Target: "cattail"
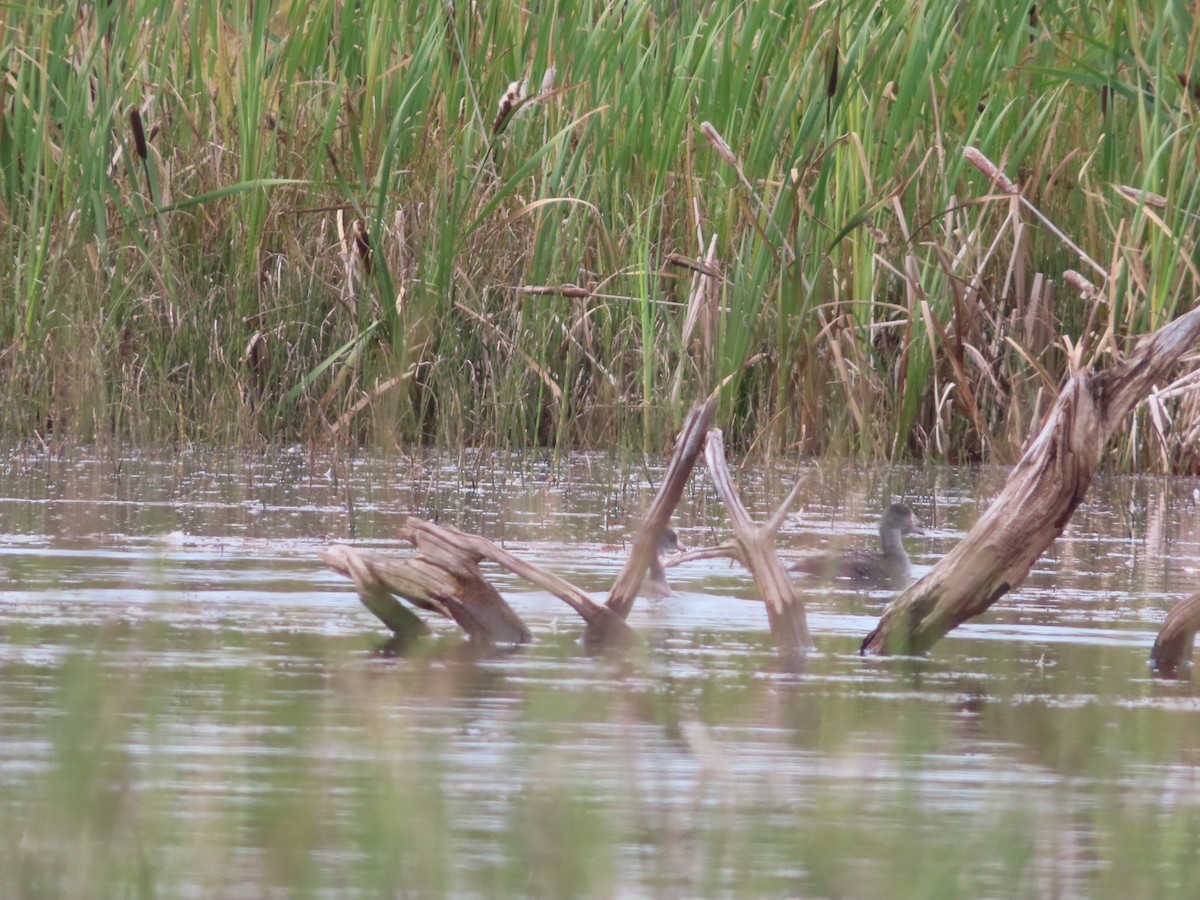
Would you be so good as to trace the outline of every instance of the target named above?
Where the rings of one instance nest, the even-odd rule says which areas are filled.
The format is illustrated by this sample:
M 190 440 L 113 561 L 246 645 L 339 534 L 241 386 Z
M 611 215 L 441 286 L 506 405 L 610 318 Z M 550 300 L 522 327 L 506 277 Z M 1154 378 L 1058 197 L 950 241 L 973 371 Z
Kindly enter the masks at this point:
M 837 45 L 835 42 L 829 47 L 827 62 L 827 98 L 832 100 L 836 94 L 838 85 L 839 63 L 839 55 Z
M 1187 75 L 1182 73 L 1176 75 L 1177 80 L 1181 87 L 1190 94 L 1193 100 L 1200 102 L 1200 83 L 1192 79 Z
M 540 93 L 547 94 L 554 90 L 556 71 L 554 67 L 546 68 L 541 84 Z
M 702 134 L 706 137 L 723 160 L 740 172 L 740 165 L 732 150 L 710 122 L 704 120 L 700 127 Z
M 987 177 L 1005 193 L 1016 194 L 1018 190 L 1015 184 L 993 163 L 977 149 L 973 147 L 968 147 L 963 149 L 963 157 L 971 165 Z
M 148 159 L 148 152 L 146 138 L 140 113 L 136 106 L 130 108 L 129 117 L 134 140 L 135 149 L 138 157 L 144 162 Z
M 498 112 L 492 126 L 492 133 L 497 134 L 505 124 L 515 109 L 524 97 L 524 85 L 522 81 L 514 81 L 509 84 L 499 103 Z
M 1092 300 L 1102 299 L 1103 295 L 1097 287 L 1080 273 L 1071 269 L 1066 269 L 1063 274 L 1063 278 L 1066 282 L 1077 290 L 1086 298 Z

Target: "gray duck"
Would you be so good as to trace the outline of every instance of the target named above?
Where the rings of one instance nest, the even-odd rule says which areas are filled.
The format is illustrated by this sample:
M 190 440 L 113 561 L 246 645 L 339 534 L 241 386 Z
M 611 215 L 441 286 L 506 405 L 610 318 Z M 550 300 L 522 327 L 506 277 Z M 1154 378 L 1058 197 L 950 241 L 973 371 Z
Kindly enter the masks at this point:
M 668 527 L 663 530 L 656 548 L 656 553 L 651 562 L 647 573 L 639 590 L 639 596 L 648 599 L 664 599 L 671 596 L 672 592 L 666 578 L 666 572 L 662 564 L 662 558 L 667 555 L 682 552 L 687 549 L 681 545 L 675 531 Z
M 921 523 L 908 506 L 902 503 L 891 503 L 884 512 L 879 522 L 881 552 L 856 550 L 807 557 L 790 564 L 789 570 L 827 579 L 843 579 L 858 587 L 869 589 L 904 589 L 911 581 L 911 565 L 902 540 L 904 535 L 925 533 Z

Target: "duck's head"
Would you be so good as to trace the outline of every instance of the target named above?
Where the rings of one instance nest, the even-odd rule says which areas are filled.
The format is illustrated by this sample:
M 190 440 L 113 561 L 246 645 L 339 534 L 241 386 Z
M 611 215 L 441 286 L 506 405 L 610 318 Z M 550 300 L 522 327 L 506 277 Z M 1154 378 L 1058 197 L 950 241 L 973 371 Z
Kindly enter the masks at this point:
M 898 531 L 901 535 L 916 534 L 921 535 L 925 534 L 922 524 L 909 507 L 903 503 L 892 503 L 885 511 L 880 521 L 879 529 L 881 534 L 887 531 Z
M 676 533 L 672 528 L 668 527 L 663 530 L 660 536 L 656 549 L 657 555 L 661 557 L 669 554 L 685 552 L 686 548 L 680 542 Z

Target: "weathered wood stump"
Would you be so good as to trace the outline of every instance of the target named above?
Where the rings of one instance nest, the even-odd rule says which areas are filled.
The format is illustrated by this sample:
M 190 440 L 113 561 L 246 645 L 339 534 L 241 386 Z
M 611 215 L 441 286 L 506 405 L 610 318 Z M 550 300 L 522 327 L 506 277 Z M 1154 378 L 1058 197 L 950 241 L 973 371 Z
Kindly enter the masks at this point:
M 754 524 L 737 493 L 726 463 L 721 429 L 710 429 L 705 454 L 710 474 L 729 515 L 734 535 L 733 543 L 734 555 L 751 573 L 767 611 L 769 624 L 782 660 L 792 669 L 802 666 L 812 645 L 804 605 L 790 577 L 776 555 L 775 537 L 804 481 L 798 480 L 789 495 L 767 522 L 760 526 Z
M 412 632 L 409 617 L 417 617 L 397 602 L 392 595 L 402 597 L 420 608 L 454 620 L 473 639 L 497 643 L 524 643 L 530 639 L 530 633 L 522 621 L 480 572 L 478 564 L 486 555 L 473 552 L 469 535 L 410 517 L 402 528 L 403 535 L 418 547 L 419 553 L 416 557 L 394 559 L 345 545 L 334 545 L 320 555 L 332 569 L 351 576 L 365 606 L 398 635 Z
M 366 553 L 345 545 L 334 545 L 321 552 L 320 557 L 332 569 L 352 579 L 364 606 L 385 624 L 399 638 L 408 638 L 427 633 L 429 629 L 422 619 L 401 604 L 394 595 L 408 596 L 414 604 L 449 618 L 449 613 L 441 602 L 433 599 L 434 590 L 423 584 L 421 579 L 414 577 L 411 586 L 407 584 L 407 570 L 402 568 L 396 579 L 390 579 L 387 570 L 393 561 L 375 554 Z
M 531 638 L 527 627 L 478 569 L 479 562 L 487 559 L 562 599 L 611 644 L 629 644 L 637 638 L 622 618 L 561 577 L 515 556 L 483 538 L 409 516 L 400 533 L 418 548 L 418 556 L 397 559 L 343 545 L 334 545 L 321 553 L 322 560 L 333 569 L 352 579 L 364 605 L 398 636 L 428 629 L 420 619 L 394 599 L 400 596 L 419 608 L 453 620 L 473 639 L 495 643 L 525 643 Z
M 1020 460 L 1002 491 L 960 544 L 935 565 L 933 570 L 893 600 L 860 648 L 864 654 L 923 653 L 953 628 L 987 610 L 993 603 L 1024 580 L 1035 561 L 1061 533 L 1089 487 L 1106 445 L 1132 410 L 1200 338 L 1200 310 L 1192 310 L 1143 340 L 1128 357 L 1100 374 L 1080 369 L 1071 375 L 1041 429 Z
M 1150 662 L 1155 673 L 1166 678 L 1177 678 L 1189 672 L 1195 634 L 1200 625 L 1200 592 L 1175 605 L 1168 614 L 1152 648 Z

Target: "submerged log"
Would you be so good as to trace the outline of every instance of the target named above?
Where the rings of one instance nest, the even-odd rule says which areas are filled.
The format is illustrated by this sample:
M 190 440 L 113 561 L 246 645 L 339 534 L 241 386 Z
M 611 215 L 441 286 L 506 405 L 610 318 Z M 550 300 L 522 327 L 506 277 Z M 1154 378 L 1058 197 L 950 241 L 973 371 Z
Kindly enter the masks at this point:
M 440 547 L 426 547 L 415 557 L 394 559 L 345 545 L 335 545 L 322 552 L 321 557 L 330 567 L 352 578 L 363 604 L 399 637 L 412 633 L 411 619 L 421 620 L 396 601 L 393 595 L 404 598 L 417 607 L 454 620 L 473 639 L 496 643 L 524 643 L 531 639 L 529 630 L 477 568 L 479 559 L 446 542 Z
M 1200 308 L 1185 314 L 1141 341 L 1128 357 L 1103 372 L 1074 371 L 1042 427 L 1009 478 L 1007 484 L 966 537 L 926 575 L 889 604 L 876 628 L 863 640 L 862 654 L 922 653 L 959 624 L 986 611 L 999 598 L 1022 583 L 1034 563 L 1062 531 L 1089 488 L 1102 453 L 1124 419 L 1200 338 L 1200 312 Z
M 401 604 L 393 594 L 404 592 L 385 587 L 384 578 L 377 575 L 375 563 L 385 563 L 389 561 L 374 554 L 364 553 L 346 545 L 334 545 L 320 552 L 321 559 L 332 569 L 352 579 L 364 606 L 385 624 L 399 638 L 404 639 L 427 633 L 429 629 L 422 619 Z M 434 611 L 448 617 L 448 612 L 439 604 Z M 424 600 L 429 594 L 418 588 L 418 592 Z
M 733 484 L 725 458 L 722 431 L 714 428 L 708 432 L 705 455 L 710 475 L 729 514 L 734 535 L 733 544 L 736 549 L 736 557 L 751 573 L 767 611 L 769 624 L 782 660 L 794 667 L 802 665 L 813 645 L 808 629 L 804 605 L 790 577 L 776 555 L 775 536 L 804 481 L 798 480 L 788 497 L 765 524 L 756 526 L 741 501 Z
M 585 635 L 585 643 L 592 645 L 609 644 L 624 645 L 636 642 L 636 635 L 624 620 L 603 604 L 597 602 L 580 589 L 553 573 L 525 560 L 519 558 L 482 537 L 465 533 L 448 526 L 438 526 L 410 516 L 401 532 L 423 552 L 446 539 L 443 535 L 449 535 L 456 548 L 471 555 L 475 560 L 487 559 L 514 574 L 542 588 L 562 600 L 580 615 L 588 625 L 590 636 Z M 517 615 L 504 602 L 504 606 L 515 619 Z
M 473 640 L 496 643 L 522 643 L 530 640 L 530 631 L 479 570 L 479 563 L 486 559 L 558 596 L 580 615 L 586 623 L 584 642 L 591 649 L 632 644 L 637 638 L 625 620 L 701 451 L 705 452 L 709 471 L 730 517 L 735 539 L 706 553 L 736 558 L 751 572 L 767 610 L 770 626 L 783 661 L 793 668 L 801 667 L 812 645 L 803 604 L 775 551 L 776 535 L 803 482 L 797 482 L 786 500 L 763 525 L 755 525 L 741 502 L 729 473 L 720 429 L 709 429 L 716 403 L 711 398 L 688 414 L 660 487 L 634 539 L 630 557 L 617 579 L 606 604 L 600 604 L 565 580 L 507 552 L 486 539 L 409 516 L 400 532 L 417 550 L 416 557 L 393 559 L 344 545 L 335 545 L 320 554 L 329 566 L 353 579 L 363 604 L 398 635 L 413 635 L 426 626 L 394 598 L 398 596 L 423 609 L 455 620 Z
M 1170 610 L 1152 648 L 1150 662 L 1155 673 L 1166 678 L 1180 677 L 1190 669 L 1195 634 L 1200 625 L 1200 592 L 1178 603 Z
M 425 629 L 419 618 L 394 600 L 399 596 L 420 608 L 454 620 L 472 639 L 493 643 L 524 643 L 532 639 L 528 628 L 479 570 L 479 564 L 484 558 L 552 593 L 568 604 L 588 623 L 597 641 L 601 635 L 608 644 L 627 645 L 637 638 L 625 621 L 563 578 L 515 556 L 484 538 L 410 516 L 401 528 L 401 535 L 418 549 L 417 556 L 395 559 L 344 545 L 334 545 L 320 554 L 328 566 L 353 579 L 362 603 L 398 636 L 414 633 L 413 620 Z

